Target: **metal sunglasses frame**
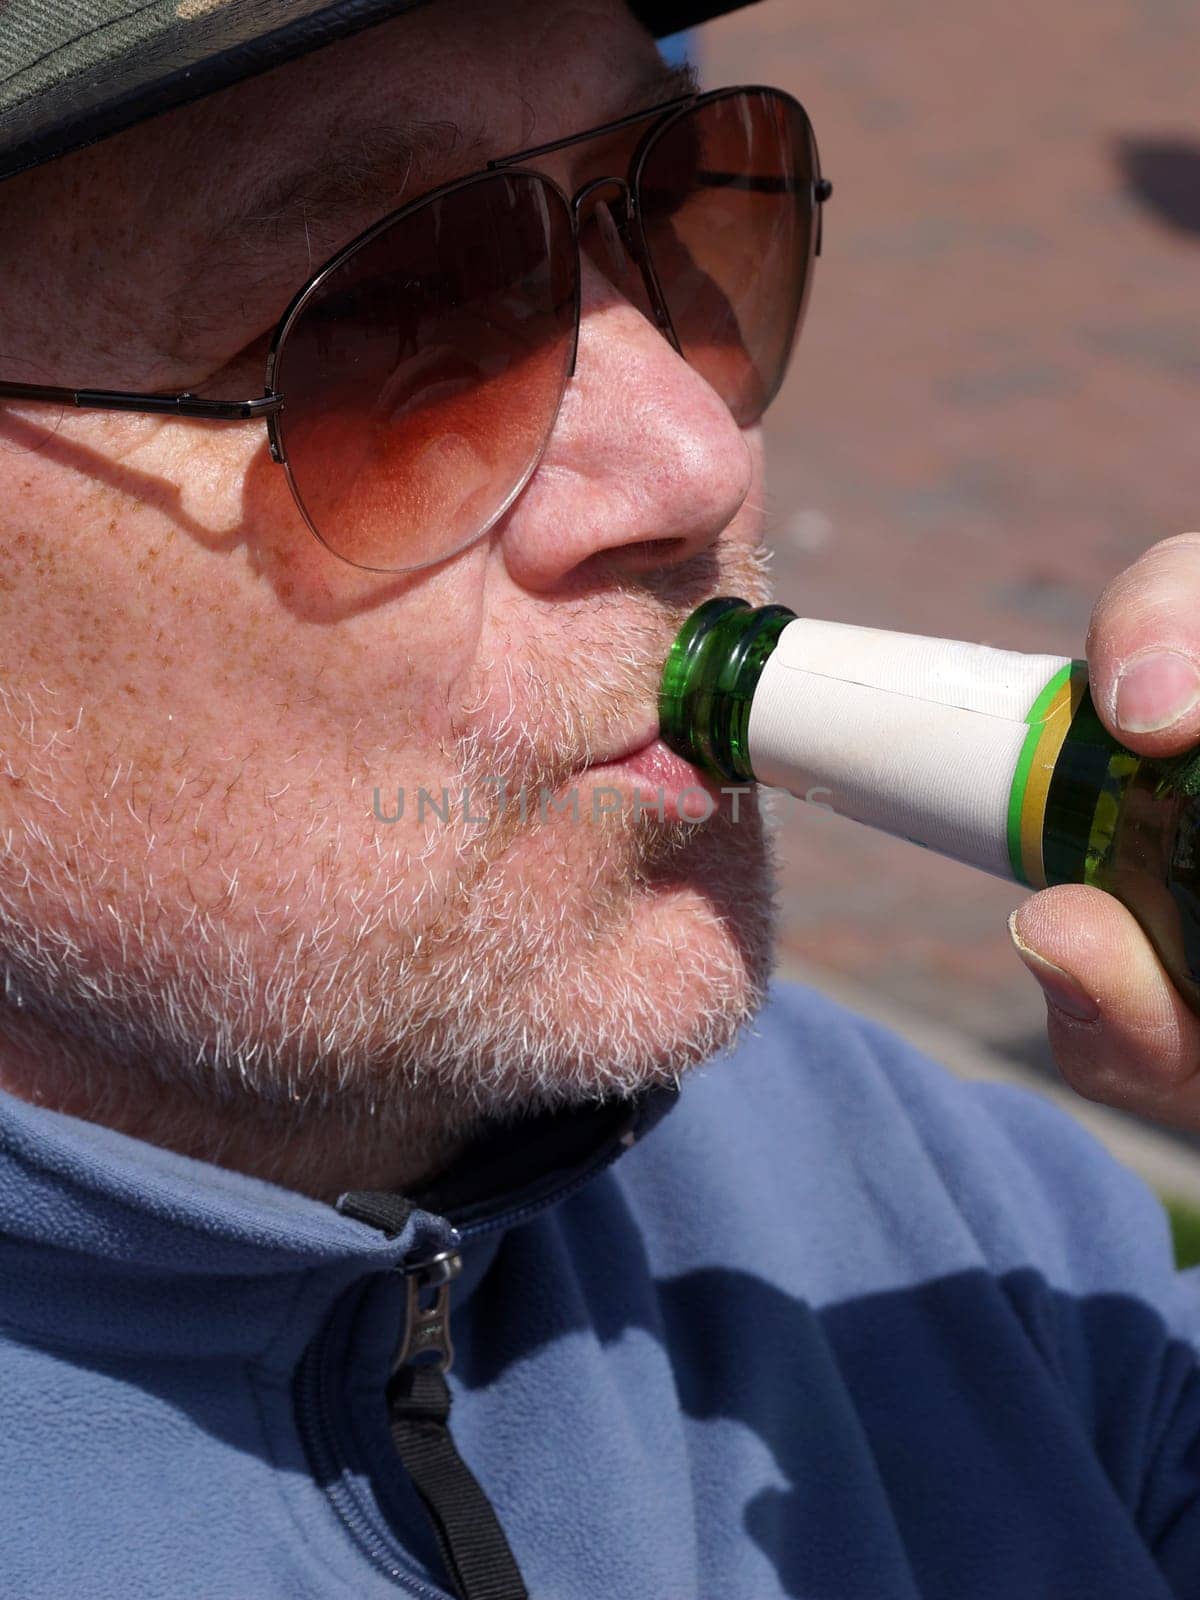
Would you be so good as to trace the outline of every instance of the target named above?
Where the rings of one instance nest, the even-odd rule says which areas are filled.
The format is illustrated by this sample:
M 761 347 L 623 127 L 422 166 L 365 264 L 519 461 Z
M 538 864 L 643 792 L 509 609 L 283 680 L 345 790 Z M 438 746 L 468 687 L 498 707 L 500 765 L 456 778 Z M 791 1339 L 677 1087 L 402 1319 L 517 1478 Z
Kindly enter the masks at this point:
M 538 178 L 558 194 L 570 214 L 577 261 L 580 254 L 580 214 L 584 203 L 613 188 L 623 201 L 617 231 L 634 264 L 639 268 L 659 330 L 685 360 L 657 276 L 641 221 L 640 184 L 644 165 L 655 144 L 673 125 L 702 106 L 737 96 L 764 94 L 788 103 L 800 114 L 811 157 L 811 198 L 816 219 L 812 257 L 821 254 L 823 205 L 832 194 L 832 184 L 820 175 L 817 149 L 810 119 L 800 102 L 785 91 L 765 85 L 739 85 L 688 95 L 580 132 L 488 161 L 486 167 L 410 200 L 360 233 L 313 273 L 293 297 L 277 323 L 267 357 L 263 395 L 238 401 L 202 397 L 191 391 L 146 393 L 0 382 L 0 398 L 63 404 L 81 409 L 169 415 L 205 421 L 266 421 L 271 459 L 285 468 L 292 495 L 312 533 L 337 556 L 311 521 L 292 476 L 278 422 L 286 398 L 271 385 L 288 332 L 325 279 L 365 245 L 418 210 L 452 192 L 509 171 Z M 627 178 L 615 175 L 595 177 L 570 197 L 549 174 L 519 164 L 619 131 L 651 118 L 655 119 L 634 150 Z M 784 193 L 791 186 L 782 178 L 699 169 L 690 179 L 698 186 L 731 187 Z M 575 325 L 568 380 L 575 374 L 581 307 L 581 273 L 575 270 Z M 417 568 L 377 569 L 401 572 Z

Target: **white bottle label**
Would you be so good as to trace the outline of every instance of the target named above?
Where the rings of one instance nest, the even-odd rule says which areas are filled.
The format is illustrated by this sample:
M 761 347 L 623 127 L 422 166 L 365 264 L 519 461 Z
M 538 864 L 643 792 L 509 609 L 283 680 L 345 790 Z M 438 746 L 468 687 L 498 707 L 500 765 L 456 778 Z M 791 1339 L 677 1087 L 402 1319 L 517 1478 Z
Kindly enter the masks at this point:
M 1005 878 L 1014 876 L 1009 837 L 1009 817 L 1015 777 L 1030 733 L 1029 712 L 1052 678 L 1071 665 L 1070 658 L 1005 651 L 981 645 L 800 618 L 787 625 L 759 678 L 748 721 L 749 758 L 757 780 Z

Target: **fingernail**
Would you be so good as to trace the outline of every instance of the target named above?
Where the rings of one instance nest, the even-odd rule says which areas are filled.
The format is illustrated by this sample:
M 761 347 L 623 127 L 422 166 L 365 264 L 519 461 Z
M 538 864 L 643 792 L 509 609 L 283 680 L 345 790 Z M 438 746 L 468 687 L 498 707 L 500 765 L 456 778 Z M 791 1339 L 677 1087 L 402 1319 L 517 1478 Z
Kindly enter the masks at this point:
M 1200 700 L 1200 676 L 1194 663 L 1183 654 L 1173 651 L 1154 651 L 1137 657 L 1123 668 L 1118 679 L 1116 697 L 1116 718 L 1121 727 L 1131 732 L 1151 732 L 1167 728 L 1177 721 Z
M 1010 935 L 1017 953 L 1028 969 L 1039 982 L 1047 998 L 1053 1006 L 1075 1020 L 1093 1022 L 1100 1018 L 1100 1007 L 1071 974 L 1043 957 L 1023 942 L 1017 930 L 1015 911 L 1008 920 Z

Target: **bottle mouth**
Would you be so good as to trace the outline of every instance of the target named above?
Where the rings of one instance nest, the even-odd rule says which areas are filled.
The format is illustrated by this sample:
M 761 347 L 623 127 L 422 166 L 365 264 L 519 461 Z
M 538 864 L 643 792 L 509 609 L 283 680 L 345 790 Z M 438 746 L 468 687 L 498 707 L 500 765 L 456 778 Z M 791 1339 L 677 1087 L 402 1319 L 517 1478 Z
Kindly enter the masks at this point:
M 706 719 L 697 716 L 701 695 L 711 676 L 712 656 L 722 648 L 719 624 L 728 617 L 748 614 L 752 608 L 746 600 L 734 597 L 717 597 L 704 602 L 687 619 L 674 640 L 664 665 L 659 694 L 660 735 L 669 748 L 710 774 L 723 778 L 733 776 L 716 763 L 711 752 L 698 746 L 695 737 Z
M 750 702 L 760 673 L 782 630 L 796 615 L 783 606 L 752 607 L 748 601 L 734 597 L 717 597 L 702 604 L 688 617 L 672 645 L 663 669 L 659 697 L 661 739 L 675 752 L 714 777 L 736 782 L 754 782 L 746 739 Z

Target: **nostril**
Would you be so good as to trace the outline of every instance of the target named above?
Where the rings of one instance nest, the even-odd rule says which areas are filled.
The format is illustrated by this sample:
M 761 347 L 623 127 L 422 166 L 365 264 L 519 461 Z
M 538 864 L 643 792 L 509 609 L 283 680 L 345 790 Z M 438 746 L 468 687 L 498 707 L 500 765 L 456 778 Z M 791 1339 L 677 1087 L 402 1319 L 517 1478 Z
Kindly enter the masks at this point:
M 595 582 L 611 582 L 678 566 L 696 556 L 694 545 L 687 538 L 667 537 L 620 543 L 614 543 L 611 547 L 593 552 L 581 566 Z
M 683 537 L 667 537 L 632 542 L 622 545 L 611 553 L 624 567 L 660 566 L 680 560 L 692 553 L 691 543 Z

